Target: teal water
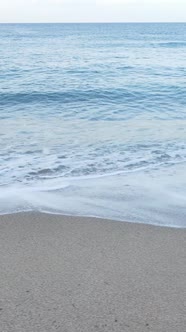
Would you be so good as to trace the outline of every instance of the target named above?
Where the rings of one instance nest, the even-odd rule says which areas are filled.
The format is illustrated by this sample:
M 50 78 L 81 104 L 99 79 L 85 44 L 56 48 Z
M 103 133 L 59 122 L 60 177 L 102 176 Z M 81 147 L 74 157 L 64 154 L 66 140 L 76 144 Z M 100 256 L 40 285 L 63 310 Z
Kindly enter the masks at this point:
M 101 217 L 179 227 L 186 227 L 186 24 L 0 24 L 0 214 L 29 210 L 75 215 L 91 215 Z

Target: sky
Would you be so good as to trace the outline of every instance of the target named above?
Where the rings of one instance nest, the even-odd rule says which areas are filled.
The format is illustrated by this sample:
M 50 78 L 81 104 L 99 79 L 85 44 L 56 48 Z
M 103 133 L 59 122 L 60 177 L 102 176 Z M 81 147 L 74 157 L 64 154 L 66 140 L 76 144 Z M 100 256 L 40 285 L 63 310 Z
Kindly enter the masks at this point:
M 186 22 L 186 0 L 0 0 L 0 23 L 16 23 L 21 22 L 25 23 L 30 22 L 112 22 Z

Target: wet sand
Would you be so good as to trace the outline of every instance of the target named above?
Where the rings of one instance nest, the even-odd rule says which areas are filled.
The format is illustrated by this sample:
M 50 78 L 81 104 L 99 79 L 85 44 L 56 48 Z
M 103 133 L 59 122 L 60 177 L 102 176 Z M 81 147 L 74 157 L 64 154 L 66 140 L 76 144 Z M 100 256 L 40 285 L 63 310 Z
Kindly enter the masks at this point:
M 185 255 L 186 231 L 182 229 L 175 229 L 88 218 L 59 216 L 35 213 L 24 213 L 0 216 L 0 332 L 50 332 L 54 331 L 67 332 L 119 332 L 123 331 L 140 332 L 150 331 L 157 332 L 181 332 L 185 330 L 186 323 L 184 302 L 185 298 L 186 262 Z

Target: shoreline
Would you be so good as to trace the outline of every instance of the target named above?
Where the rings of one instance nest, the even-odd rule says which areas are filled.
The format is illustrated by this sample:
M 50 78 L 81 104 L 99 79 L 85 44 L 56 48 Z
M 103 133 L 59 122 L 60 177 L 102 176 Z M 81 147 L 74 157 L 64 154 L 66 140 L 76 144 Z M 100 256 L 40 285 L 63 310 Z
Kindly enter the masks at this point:
M 90 217 L 75 217 L 44 213 L 29 212 L 25 213 L 0 215 L 0 330 L 7 332 L 44 332 L 49 331 L 78 332 L 122 332 L 143 332 L 147 331 L 158 332 L 179 332 L 184 330 L 186 321 L 184 316 L 185 262 L 185 248 L 186 232 L 181 228 L 166 227 L 108 220 Z
M 164 228 L 182 230 L 186 230 L 186 226 L 181 226 L 169 224 L 165 224 L 139 221 L 140 222 L 134 221 L 129 221 L 117 218 L 115 219 L 107 217 L 98 216 L 90 215 L 85 215 L 81 214 L 77 215 L 60 213 L 56 212 L 38 211 L 31 210 L 29 211 L 7 212 L 2 214 L 0 212 L 0 219 L 5 216 L 9 216 L 10 217 L 16 215 L 14 216 L 31 215 L 41 215 L 45 216 L 45 215 L 53 217 L 57 216 L 58 217 L 63 219 L 64 218 L 74 219 L 91 220 L 108 222 L 115 223 L 120 223 L 137 225 L 148 226 L 156 227 L 160 228 Z

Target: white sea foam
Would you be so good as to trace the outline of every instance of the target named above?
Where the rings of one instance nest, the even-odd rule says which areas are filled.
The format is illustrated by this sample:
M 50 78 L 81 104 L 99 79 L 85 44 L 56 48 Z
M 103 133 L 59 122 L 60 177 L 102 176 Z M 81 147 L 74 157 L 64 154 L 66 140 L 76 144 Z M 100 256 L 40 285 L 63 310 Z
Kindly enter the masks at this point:
M 1 188 L 0 193 L 0 212 L 3 213 L 23 211 L 37 211 L 73 215 L 93 216 L 118 220 L 147 223 L 176 227 L 186 227 L 186 194 L 185 190 L 186 186 L 185 165 L 180 165 L 178 170 L 178 166 L 174 166 L 168 174 L 166 170 L 150 172 L 146 174 L 142 172 L 116 175 L 110 175 L 110 177 L 90 178 L 69 179 L 67 183 L 62 181 L 58 185 L 49 183 L 47 188 L 41 186 L 35 187 L 24 186 L 8 188 Z M 176 176 L 174 172 L 178 172 Z

